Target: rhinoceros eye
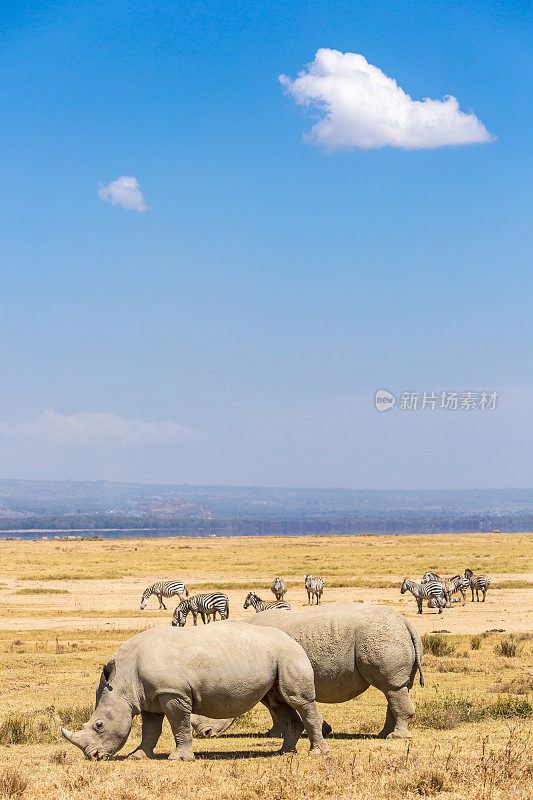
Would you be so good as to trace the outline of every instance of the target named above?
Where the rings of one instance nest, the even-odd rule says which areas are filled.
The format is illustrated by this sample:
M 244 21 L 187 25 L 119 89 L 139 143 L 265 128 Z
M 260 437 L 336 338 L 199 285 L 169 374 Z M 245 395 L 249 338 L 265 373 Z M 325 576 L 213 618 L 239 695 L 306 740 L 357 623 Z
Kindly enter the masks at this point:
M 101 732 L 104 726 L 102 721 L 98 721 L 94 723 L 94 730 L 98 732 Z

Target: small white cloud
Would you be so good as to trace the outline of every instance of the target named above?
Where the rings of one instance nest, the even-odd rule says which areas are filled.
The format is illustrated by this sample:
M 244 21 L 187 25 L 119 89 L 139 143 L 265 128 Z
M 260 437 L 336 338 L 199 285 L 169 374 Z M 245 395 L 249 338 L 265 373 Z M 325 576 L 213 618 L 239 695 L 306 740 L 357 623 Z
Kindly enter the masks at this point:
M 106 444 L 115 446 L 144 445 L 181 441 L 193 438 L 202 438 L 202 434 L 175 421 L 149 422 L 128 419 L 113 413 L 79 413 L 68 415 L 48 409 L 32 421 L 15 424 L 0 423 L 0 436 L 43 441 L 49 444 L 60 446 Z
M 100 184 L 98 188 L 98 194 L 99 198 L 114 205 L 118 205 L 126 209 L 141 212 L 146 211 L 148 207 L 138 182 L 136 178 L 132 176 L 122 176 L 105 186 Z
M 280 82 L 299 105 L 315 107 L 322 117 L 305 137 L 331 151 L 359 148 L 367 149 L 391 146 L 406 149 L 430 149 L 444 146 L 491 142 L 493 138 L 473 113 L 462 112 L 455 97 L 447 95 L 443 101 L 426 98 L 420 101 L 414 100 L 391 78 L 385 75 L 379 68 L 368 63 L 361 54 L 346 53 L 324 48 L 317 51 L 314 61 L 303 69 L 294 81 L 284 75 L 279 76 Z

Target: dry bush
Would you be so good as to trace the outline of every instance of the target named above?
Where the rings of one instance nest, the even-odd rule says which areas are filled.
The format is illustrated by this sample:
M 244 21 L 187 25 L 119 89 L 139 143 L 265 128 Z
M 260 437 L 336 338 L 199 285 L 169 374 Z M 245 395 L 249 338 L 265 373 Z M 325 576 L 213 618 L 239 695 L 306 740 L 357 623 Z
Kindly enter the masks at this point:
M 28 785 L 28 781 L 20 771 L 12 768 L 5 768 L 0 775 L 0 796 L 4 798 L 17 798 L 22 797 Z
M 51 754 L 49 758 L 51 763 L 59 764 L 63 764 L 67 762 L 68 755 L 65 749 L 55 751 Z
M 455 651 L 455 646 L 447 641 L 441 634 L 437 633 L 422 635 L 422 642 L 424 651 L 439 657 L 452 655 Z
M 514 657 L 520 654 L 521 650 L 518 645 L 518 641 L 512 633 L 509 637 L 503 639 L 495 645 L 494 652 L 498 655 L 506 657 Z
M 430 666 L 434 671 L 442 673 L 470 673 L 483 671 L 479 668 L 473 668 L 469 665 L 456 659 L 452 660 L 444 660 L 433 665 Z
M 433 768 L 422 769 L 418 774 L 416 772 L 411 776 L 400 784 L 405 792 L 413 792 L 422 796 L 431 796 L 449 788 L 446 773 L 441 769 L 433 767 Z
M 474 635 L 470 637 L 470 646 L 472 650 L 476 650 L 480 649 L 481 643 L 481 636 L 479 635 Z
M 525 675 L 518 676 L 503 683 L 496 684 L 492 687 L 492 691 L 499 693 L 505 693 L 521 695 L 526 695 L 533 691 L 533 674 L 527 674 Z

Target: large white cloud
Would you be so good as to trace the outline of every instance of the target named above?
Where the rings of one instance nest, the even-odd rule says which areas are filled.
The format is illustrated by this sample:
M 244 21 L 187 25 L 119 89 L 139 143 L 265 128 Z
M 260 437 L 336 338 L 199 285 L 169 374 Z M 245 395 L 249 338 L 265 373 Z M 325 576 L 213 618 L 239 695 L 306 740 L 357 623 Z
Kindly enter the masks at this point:
M 98 195 L 101 199 L 114 205 L 118 205 L 126 209 L 141 212 L 146 211 L 148 207 L 138 182 L 136 178 L 132 176 L 121 176 L 107 185 L 99 185 L 98 190 Z
M 202 437 L 200 433 L 175 421 L 149 422 L 128 419 L 113 413 L 77 413 L 68 415 L 49 409 L 31 421 L 14 424 L 0 423 L 0 436 L 46 442 L 51 445 L 68 446 L 99 445 L 106 444 L 118 446 L 161 444 Z
M 446 146 L 490 142 L 493 138 L 473 113 L 461 112 L 456 97 L 448 96 L 443 100 L 414 100 L 391 78 L 370 63 L 361 54 L 346 53 L 324 48 L 317 51 L 314 61 L 303 69 L 294 81 L 284 75 L 279 76 L 280 82 L 299 105 L 315 107 L 321 116 L 306 137 L 330 151 L 360 148 L 366 149 L 390 146 L 406 149 L 428 149 Z

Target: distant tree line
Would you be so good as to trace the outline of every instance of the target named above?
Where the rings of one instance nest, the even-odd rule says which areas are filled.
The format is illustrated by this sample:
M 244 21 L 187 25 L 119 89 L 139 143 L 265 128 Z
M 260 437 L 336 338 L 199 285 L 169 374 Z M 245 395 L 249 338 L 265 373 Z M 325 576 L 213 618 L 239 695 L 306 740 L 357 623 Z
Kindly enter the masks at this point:
M 169 519 L 146 516 L 133 517 L 125 515 L 103 514 L 66 514 L 34 516 L 25 518 L 0 517 L 0 530 L 8 531 L 46 529 L 61 531 L 105 529 L 120 529 L 133 530 L 142 529 L 186 535 L 207 535 L 212 534 L 246 536 L 267 535 L 368 534 L 472 532 L 497 530 L 503 532 L 516 532 L 533 530 L 533 513 L 488 515 L 442 516 L 417 514 L 409 515 L 386 515 L 343 518 L 298 519 L 270 518 L 208 519 Z

